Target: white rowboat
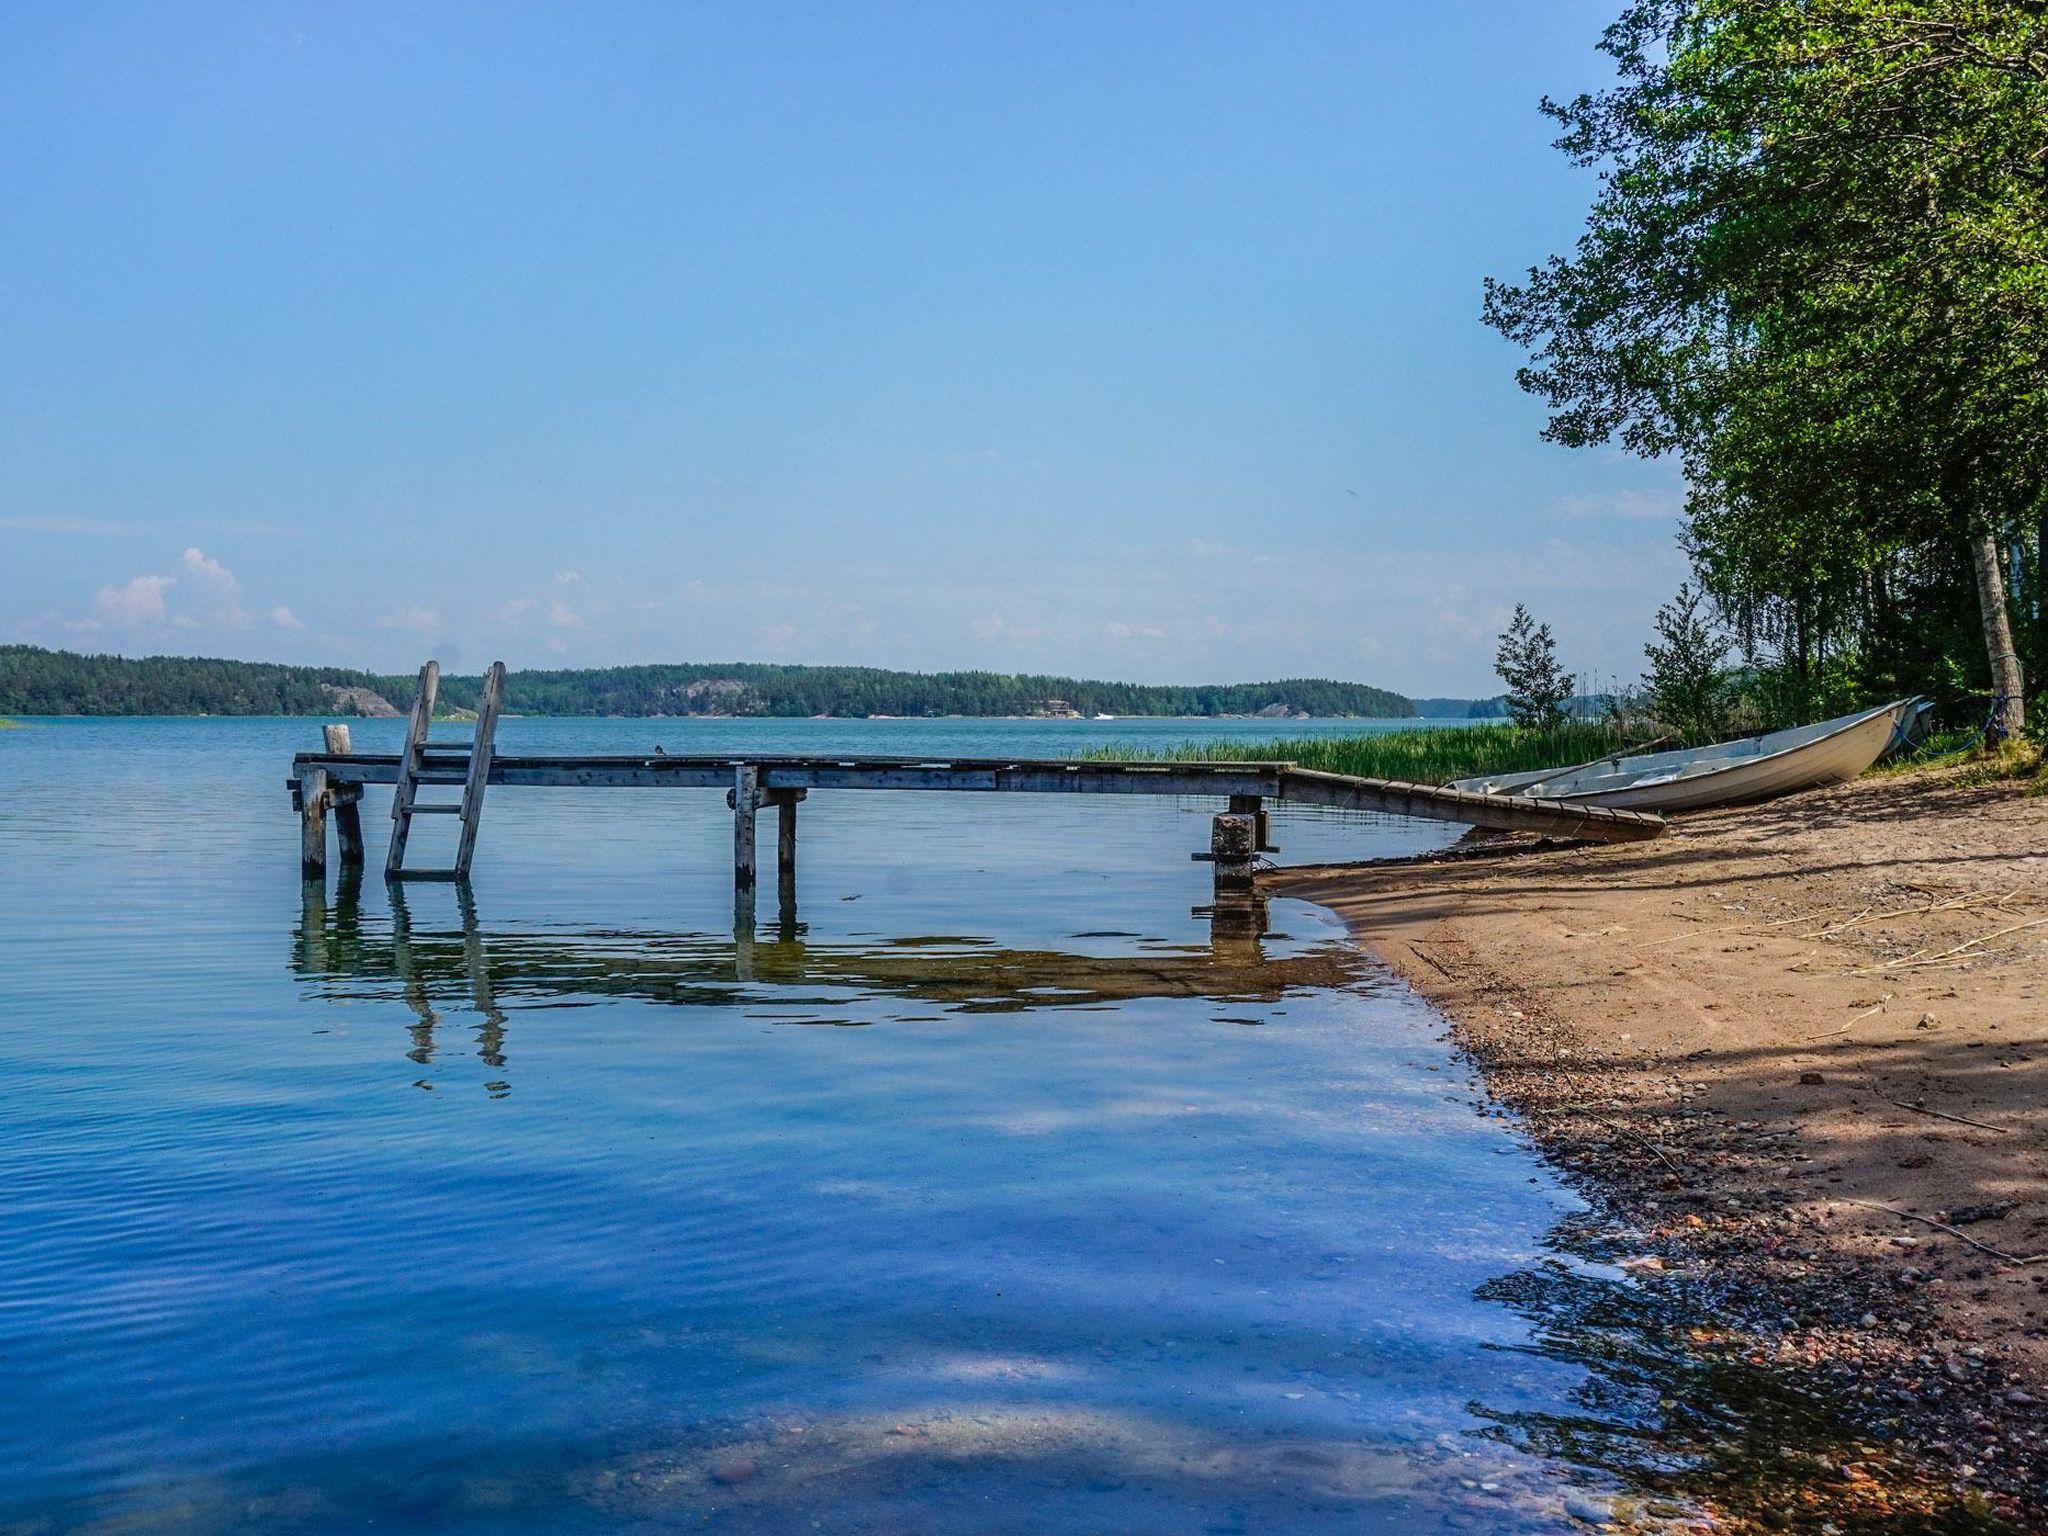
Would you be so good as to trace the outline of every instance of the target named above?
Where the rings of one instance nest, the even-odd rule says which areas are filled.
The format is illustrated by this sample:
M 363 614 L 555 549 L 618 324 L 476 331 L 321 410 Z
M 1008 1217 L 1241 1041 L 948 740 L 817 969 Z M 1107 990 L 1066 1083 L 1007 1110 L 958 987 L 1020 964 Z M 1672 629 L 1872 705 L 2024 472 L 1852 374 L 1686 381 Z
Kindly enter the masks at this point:
M 1755 801 L 1857 777 L 1902 740 L 1925 712 L 1924 700 L 1901 700 L 1863 713 L 1705 747 L 1606 758 L 1569 767 L 1452 782 L 1451 788 L 1481 793 L 1545 799 L 1655 812 L 1670 812 Z

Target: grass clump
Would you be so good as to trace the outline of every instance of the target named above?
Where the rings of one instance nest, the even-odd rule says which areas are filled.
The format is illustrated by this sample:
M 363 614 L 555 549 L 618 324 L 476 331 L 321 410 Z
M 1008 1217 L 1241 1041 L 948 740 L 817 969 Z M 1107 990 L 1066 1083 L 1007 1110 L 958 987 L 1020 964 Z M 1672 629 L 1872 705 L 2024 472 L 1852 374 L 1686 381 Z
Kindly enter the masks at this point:
M 1168 748 L 1108 745 L 1088 751 L 1086 758 L 1107 760 L 1290 762 L 1307 769 L 1433 785 L 1456 779 L 1570 766 L 1642 744 L 1619 727 L 1605 722 L 1570 721 L 1544 730 L 1501 724 L 1418 728 L 1339 736 L 1187 742 Z
M 2048 794 L 2048 759 L 2042 739 L 2033 734 L 2002 742 L 1996 749 L 1986 749 L 1980 729 L 1966 728 L 1932 734 L 1915 749 L 1884 762 L 1874 772 L 1887 775 L 1929 770 L 1951 771 L 1955 783 L 1968 787 L 2014 782 L 2025 785 L 2028 795 Z

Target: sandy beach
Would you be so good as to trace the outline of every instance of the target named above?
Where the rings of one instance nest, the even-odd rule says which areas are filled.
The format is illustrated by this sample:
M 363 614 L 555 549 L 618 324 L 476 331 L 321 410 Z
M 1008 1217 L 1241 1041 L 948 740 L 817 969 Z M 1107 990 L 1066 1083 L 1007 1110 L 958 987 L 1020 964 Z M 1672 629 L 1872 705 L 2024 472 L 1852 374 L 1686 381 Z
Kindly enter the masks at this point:
M 1469 849 L 1427 862 L 1281 871 L 1265 888 L 1338 910 L 1364 945 L 1441 1006 L 1501 1097 L 1593 1197 L 1643 1238 L 1643 1268 L 1710 1284 L 1746 1326 L 1748 1348 L 1805 1374 L 1887 1437 L 1900 1438 L 2025 1521 L 2048 1506 L 2048 948 L 2048 799 L 1938 773 L 1873 778 L 1763 806 L 1690 816 L 1648 845 Z

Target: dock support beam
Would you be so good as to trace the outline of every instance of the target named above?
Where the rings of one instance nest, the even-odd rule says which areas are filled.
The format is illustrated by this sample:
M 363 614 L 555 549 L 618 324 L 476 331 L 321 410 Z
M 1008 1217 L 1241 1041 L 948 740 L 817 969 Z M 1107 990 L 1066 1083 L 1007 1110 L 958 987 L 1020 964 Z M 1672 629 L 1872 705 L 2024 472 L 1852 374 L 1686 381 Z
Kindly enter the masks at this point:
M 307 768 L 301 780 L 302 846 L 302 876 L 308 880 L 324 880 L 327 854 L 326 826 L 330 794 L 326 769 Z

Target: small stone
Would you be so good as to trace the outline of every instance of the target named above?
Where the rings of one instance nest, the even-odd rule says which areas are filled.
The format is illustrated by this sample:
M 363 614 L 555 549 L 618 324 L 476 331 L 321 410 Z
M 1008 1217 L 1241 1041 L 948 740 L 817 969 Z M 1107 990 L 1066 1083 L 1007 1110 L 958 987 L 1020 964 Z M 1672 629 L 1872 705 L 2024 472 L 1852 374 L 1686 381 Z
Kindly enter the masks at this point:
M 1573 1496 L 1564 1501 L 1564 1511 L 1572 1519 L 1588 1525 L 1606 1525 L 1610 1517 L 1606 1506 L 1581 1497 Z
M 1859 1321 L 1861 1328 L 1870 1329 L 1878 1327 L 1880 1321 L 1874 1313 L 1865 1312 Z
M 2032 1406 L 2039 1400 L 2023 1389 L 2015 1388 L 2008 1391 L 2005 1395 L 2005 1400 L 2008 1404 L 2016 1406 Z
M 1799 1084 L 1807 1086 L 1818 1086 L 1824 1083 L 1824 1076 L 1819 1071 L 1802 1071 L 1799 1076 Z
M 713 1468 L 711 1475 L 714 1481 L 727 1486 L 742 1484 L 754 1478 L 758 1473 L 758 1464 L 750 1458 L 740 1457 L 720 1464 Z

